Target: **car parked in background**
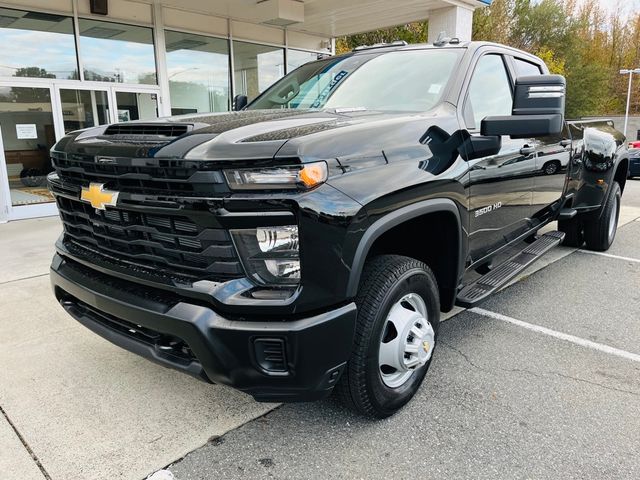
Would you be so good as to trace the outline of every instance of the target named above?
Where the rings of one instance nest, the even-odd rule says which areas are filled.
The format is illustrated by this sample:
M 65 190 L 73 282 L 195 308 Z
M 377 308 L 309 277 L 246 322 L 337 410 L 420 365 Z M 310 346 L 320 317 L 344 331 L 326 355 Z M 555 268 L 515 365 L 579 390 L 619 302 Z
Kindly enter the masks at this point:
M 640 176 L 640 141 L 636 142 L 632 142 L 629 151 L 629 166 L 628 177 L 632 178 Z

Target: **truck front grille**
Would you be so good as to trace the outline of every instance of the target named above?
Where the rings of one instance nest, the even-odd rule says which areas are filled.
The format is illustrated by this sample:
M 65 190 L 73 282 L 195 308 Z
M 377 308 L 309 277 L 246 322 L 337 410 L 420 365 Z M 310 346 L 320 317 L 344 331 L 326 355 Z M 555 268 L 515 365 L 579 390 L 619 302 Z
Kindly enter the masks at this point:
M 116 158 L 77 154 L 62 154 L 58 152 L 52 152 L 51 156 L 55 170 L 65 182 L 81 185 L 87 185 L 92 182 L 108 184 L 109 188 L 123 192 L 153 195 L 204 196 L 218 196 L 229 192 L 221 171 L 207 162 L 199 161 L 135 158 Z
M 203 227 L 187 217 L 178 215 L 160 215 L 119 208 L 115 209 L 96 210 L 86 203 L 63 196 L 57 196 L 56 201 L 63 222 L 66 241 L 131 265 L 165 271 L 195 279 L 225 280 L 242 277 L 242 269 L 228 232 L 223 229 Z

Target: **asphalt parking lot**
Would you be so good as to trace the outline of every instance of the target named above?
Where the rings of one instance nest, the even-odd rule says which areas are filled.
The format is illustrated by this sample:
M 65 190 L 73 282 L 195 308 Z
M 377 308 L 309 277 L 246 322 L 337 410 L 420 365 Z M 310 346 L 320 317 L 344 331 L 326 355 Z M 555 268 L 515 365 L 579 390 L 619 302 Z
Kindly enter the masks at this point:
M 442 324 L 438 349 L 426 381 L 414 400 L 395 416 L 384 421 L 364 420 L 345 411 L 334 400 L 281 406 L 260 404 L 223 386 L 211 386 L 157 366 L 114 347 L 75 323 L 56 305 L 49 290 L 46 269 L 59 226 L 54 219 L 36 221 L 38 240 L 31 248 L 8 247 L 9 235 L 23 235 L 20 221 L 0 228 L 0 306 L 0 479 L 141 479 L 164 466 L 179 480 L 222 478 L 528 478 L 640 478 L 640 280 L 640 181 L 629 182 L 623 200 L 622 222 L 614 247 L 605 256 L 558 248 L 511 286 L 476 309 L 455 314 Z
M 215 478 L 562 478 L 640 478 L 640 237 L 640 220 L 621 226 L 615 246 L 604 256 L 563 249 L 555 253 L 558 260 L 507 288 L 474 311 L 463 311 L 442 324 L 439 345 L 431 370 L 417 397 L 396 416 L 381 422 L 365 420 L 347 413 L 333 399 L 313 404 L 286 405 L 215 440 L 167 468 L 180 480 Z M 623 200 L 631 208 L 640 207 L 640 182 L 631 182 Z

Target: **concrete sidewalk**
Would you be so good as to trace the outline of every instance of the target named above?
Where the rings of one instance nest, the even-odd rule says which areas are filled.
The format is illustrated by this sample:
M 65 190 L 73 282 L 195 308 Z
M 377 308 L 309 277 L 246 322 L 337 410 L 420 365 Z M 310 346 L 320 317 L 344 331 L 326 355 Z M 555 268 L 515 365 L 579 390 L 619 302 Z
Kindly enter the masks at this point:
M 55 479 L 140 479 L 221 435 L 272 409 L 274 405 L 256 403 L 250 397 L 220 385 L 208 385 L 182 374 L 160 367 L 114 346 L 94 334 L 69 317 L 56 302 L 49 285 L 48 271 L 55 241 L 61 230 L 58 218 L 14 222 L 0 226 L 0 388 L 0 405 L 5 415 L 0 415 L 0 479 L 5 480 Z M 23 438 L 18 437 L 8 419 Z M 43 465 L 40 471 L 35 459 Z

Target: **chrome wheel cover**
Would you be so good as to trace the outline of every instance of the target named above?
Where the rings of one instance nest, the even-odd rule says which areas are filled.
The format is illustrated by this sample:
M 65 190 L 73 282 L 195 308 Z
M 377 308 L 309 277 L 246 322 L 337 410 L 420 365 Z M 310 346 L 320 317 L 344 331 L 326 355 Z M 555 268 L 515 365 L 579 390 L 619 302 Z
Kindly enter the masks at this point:
M 426 364 L 431 357 L 435 346 L 435 333 L 428 319 L 427 307 L 422 297 L 414 293 L 408 293 L 392 306 L 388 314 L 383 328 L 379 351 L 379 370 L 383 383 L 390 388 L 397 388 L 408 382 L 415 370 Z

